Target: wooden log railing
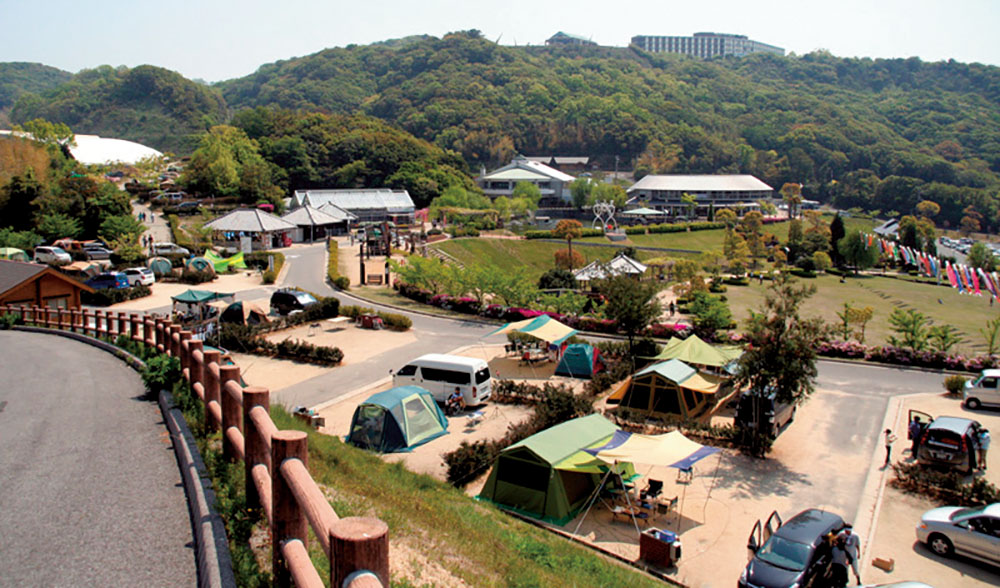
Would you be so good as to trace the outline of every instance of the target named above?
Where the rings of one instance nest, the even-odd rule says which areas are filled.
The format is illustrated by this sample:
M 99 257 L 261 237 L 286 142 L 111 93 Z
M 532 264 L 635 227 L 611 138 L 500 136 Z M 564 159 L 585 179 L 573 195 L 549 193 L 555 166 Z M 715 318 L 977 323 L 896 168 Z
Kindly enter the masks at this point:
M 279 430 L 271 418 L 269 391 L 261 387 L 243 387 L 240 383 L 240 367 L 233 365 L 220 365 L 220 351 L 204 349 L 202 341 L 192 339 L 192 333 L 166 319 L 131 313 L 117 313 L 85 309 L 54 309 L 0 304 L 0 314 L 18 314 L 27 324 L 105 337 L 127 336 L 179 359 L 183 375 L 204 405 L 204 417 L 208 430 L 221 430 L 224 459 L 244 462 L 248 509 L 261 509 L 271 530 L 274 583 L 280 586 L 319 587 L 325 584 L 308 556 L 308 530 L 310 526 L 330 562 L 329 585 L 356 588 L 389 586 L 388 549 L 388 527 L 382 520 L 368 517 L 339 518 L 308 471 L 307 433 L 295 430 Z

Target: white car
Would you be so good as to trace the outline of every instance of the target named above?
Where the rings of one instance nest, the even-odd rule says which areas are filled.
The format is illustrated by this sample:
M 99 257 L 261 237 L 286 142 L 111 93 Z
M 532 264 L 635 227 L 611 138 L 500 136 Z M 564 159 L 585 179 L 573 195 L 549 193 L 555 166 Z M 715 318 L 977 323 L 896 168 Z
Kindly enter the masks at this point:
M 950 506 L 935 508 L 924 513 L 916 530 L 917 539 L 928 546 L 936 554 L 945 557 L 958 554 L 996 565 L 1000 563 L 1000 502 L 983 507 L 969 508 Z
M 59 247 L 51 246 L 40 246 L 35 248 L 34 255 L 35 262 L 59 265 L 66 265 L 72 263 L 72 258 L 69 253 Z
M 133 267 L 122 271 L 128 280 L 129 286 L 133 287 L 139 284 L 149 286 L 155 283 L 155 278 L 154 274 L 150 269 L 143 267 Z
M 153 244 L 152 250 L 154 255 L 166 255 L 173 254 L 190 255 L 190 250 L 170 242 L 158 242 Z

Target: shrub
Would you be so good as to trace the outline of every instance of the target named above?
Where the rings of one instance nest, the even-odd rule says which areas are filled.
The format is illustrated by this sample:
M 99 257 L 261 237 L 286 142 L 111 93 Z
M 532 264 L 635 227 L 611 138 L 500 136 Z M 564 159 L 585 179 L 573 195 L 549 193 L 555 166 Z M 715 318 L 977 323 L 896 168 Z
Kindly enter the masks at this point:
M 281 270 L 285 261 L 285 257 L 283 253 L 270 251 L 257 251 L 244 256 L 244 261 L 248 267 L 256 268 L 262 271 L 262 279 L 265 284 L 273 284 Z M 273 267 L 268 271 L 269 259 L 273 259 Z
M 181 282 L 195 285 L 211 281 L 215 279 L 215 273 L 210 270 L 196 270 L 185 268 L 182 272 L 180 278 Z
M 349 289 L 350 283 L 350 278 L 339 275 L 338 250 L 339 246 L 336 240 L 330 239 L 328 246 L 328 260 L 327 275 L 330 282 L 335 286 L 343 290 Z
M 628 235 L 646 234 L 646 227 L 642 225 L 638 225 L 634 226 L 629 226 L 625 228 L 625 233 Z
M 81 293 L 81 303 L 96 306 L 108 306 L 129 300 L 141 298 L 152 294 L 151 289 L 145 285 L 140 284 L 133 287 L 119 289 L 109 288 L 96 290 L 93 294 L 83 291 Z
M 944 472 L 928 469 L 918 464 L 897 463 L 892 466 L 896 477 L 890 482 L 893 486 L 903 490 L 927 496 L 935 500 L 949 505 L 962 506 L 980 506 L 1000 502 L 1000 488 L 981 478 L 973 478 L 972 483 L 966 483 L 964 476 L 957 472 L 951 471 Z
M 815 271 L 799 268 L 793 268 L 789 270 L 789 273 L 795 276 L 805 278 L 816 278 L 817 276 Z
M 18 313 L 5 313 L 0 316 L 0 330 L 10 330 L 14 326 L 23 323 L 23 317 Z
M 949 394 L 957 395 L 961 393 L 967 380 L 965 377 L 958 375 L 949 375 L 943 382 L 943 386 Z
M 750 282 L 749 278 L 745 277 L 727 277 L 724 281 L 725 284 L 737 286 L 749 286 Z
M 378 315 L 382 320 L 385 327 L 391 330 L 402 331 L 408 330 L 412 325 L 412 319 L 400 314 L 379 312 Z
M 181 378 L 181 368 L 179 359 L 162 354 L 159 354 L 146 360 L 141 375 L 147 391 L 150 395 L 154 396 L 158 394 L 160 390 L 172 388 L 173 384 Z

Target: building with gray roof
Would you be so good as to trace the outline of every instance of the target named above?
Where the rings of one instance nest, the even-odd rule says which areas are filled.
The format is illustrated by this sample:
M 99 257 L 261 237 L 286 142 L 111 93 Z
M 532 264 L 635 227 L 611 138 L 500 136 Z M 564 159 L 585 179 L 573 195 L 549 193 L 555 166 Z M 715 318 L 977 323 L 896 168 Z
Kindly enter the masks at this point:
M 296 208 L 285 214 L 280 218 L 298 227 L 292 234 L 292 240 L 296 242 L 302 242 L 308 239 L 311 242 L 315 240 L 324 238 L 328 235 L 344 234 L 348 232 L 351 221 L 356 220 L 356 216 L 331 204 L 327 204 L 320 210 L 307 205 Z
M 752 175 L 647 175 L 626 190 L 630 203 L 644 202 L 646 207 L 673 215 L 681 215 L 690 205 L 682 200 L 685 195 L 691 195 L 696 203 L 696 214 L 706 214 L 709 208 L 732 208 L 737 211 L 741 210 L 759 208 L 757 201 L 773 199 L 774 189 Z
M 259 209 L 244 208 L 234 210 L 205 224 L 204 227 L 214 231 L 218 241 L 222 241 L 228 246 L 239 244 L 242 237 L 251 237 L 251 246 L 255 249 L 266 249 L 277 246 L 286 246 L 291 243 L 291 232 L 296 230 L 297 226 L 275 215 Z
M 517 183 L 526 182 L 536 185 L 539 189 L 543 199 L 556 200 L 564 202 L 569 201 L 570 197 L 569 185 L 575 178 L 570 175 L 537 161 L 532 160 L 522 155 L 517 155 L 511 163 L 487 174 L 483 174 L 475 180 L 487 196 L 494 199 L 500 196 L 511 196 Z
M 699 32 L 690 37 L 682 36 L 652 36 L 640 35 L 632 37 L 631 44 L 645 51 L 657 53 L 675 53 L 704 58 L 728 56 L 740 57 L 755 53 L 770 53 L 783 56 L 785 49 L 749 39 L 744 35 L 704 32 Z
M 307 190 L 296 190 L 290 202 L 290 208 L 293 210 L 307 205 L 335 216 L 346 213 L 354 216 L 351 222 L 356 221 L 360 223 L 390 221 L 400 224 L 412 224 L 414 220 L 415 206 L 407 190 L 377 189 L 309 189 Z M 340 213 L 327 207 L 333 205 Z

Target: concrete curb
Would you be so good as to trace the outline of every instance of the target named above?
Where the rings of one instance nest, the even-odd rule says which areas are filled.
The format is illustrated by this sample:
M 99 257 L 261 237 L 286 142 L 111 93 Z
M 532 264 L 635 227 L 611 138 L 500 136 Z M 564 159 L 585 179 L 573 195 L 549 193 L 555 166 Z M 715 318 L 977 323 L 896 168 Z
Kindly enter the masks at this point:
M 214 509 L 216 497 L 194 438 L 180 410 L 173 407 L 173 400 L 169 392 L 162 390 L 159 395 L 158 403 L 169 431 L 188 498 L 189 513 L 197 545 L 197 565 L 200 588 L 214 588 L 236 586 L 225 526 L 221 517 Z
M 157 401 L 171 438 L 186 494 L 192 532 L 197 546 L 196 563 L 199 586 L 205 588 L 218 588 L 236 586 L 225 527 L 221 517 L 214 509 L 215 496 L 197 445 L 180 410 L 170 407 L 174 404 L 168 392 L 162 390 Z M 113 345 L 83 334 L 41 327 L 15 326 L 14 330 L 61 336 L 87 344 L 110 353 L 121 359 L 138 372 L 145 367 L 145 362 Z

